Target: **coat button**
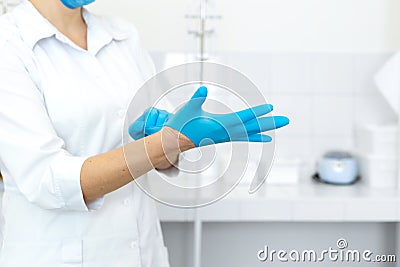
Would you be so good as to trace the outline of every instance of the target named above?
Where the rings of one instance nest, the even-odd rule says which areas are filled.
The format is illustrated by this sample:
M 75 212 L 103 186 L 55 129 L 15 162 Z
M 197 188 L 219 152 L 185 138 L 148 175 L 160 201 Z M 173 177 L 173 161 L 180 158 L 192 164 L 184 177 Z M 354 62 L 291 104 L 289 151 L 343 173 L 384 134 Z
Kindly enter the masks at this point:
M 132 241 L 130 245 L 131 248 L 133 249 L 137 247 L 137 243 L 134 241 Z
M 130 204 L 130 199 L 128 198 L 124 200 L 123 203 L 125 206 L 129 206 Z

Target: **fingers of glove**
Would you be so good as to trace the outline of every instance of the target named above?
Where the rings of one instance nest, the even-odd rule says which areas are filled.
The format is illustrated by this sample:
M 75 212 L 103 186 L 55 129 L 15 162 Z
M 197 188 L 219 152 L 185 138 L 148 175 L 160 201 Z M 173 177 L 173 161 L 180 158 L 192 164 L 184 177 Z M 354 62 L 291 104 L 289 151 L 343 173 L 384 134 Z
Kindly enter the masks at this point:
M 290 122 L 289 118 L 288 118 L 284 116 L 273 116 L 274 120 L 275 128 L 276 129 L 283 127 L 289 124 Z M 267 127 L 264 131 L 262 127 L 262 132 L 267 131 L 268 131 L 268 129 Z
M 198 89 L 194 94 L 188 103 L 188 106 L 191 108 L 196 109 L 200 109 L 201 107 L 204 103 L 207 97 L 208 93 L 208 89 L 204 86 L 203 86 L 199 88 Z
M 269 113 L 273 110 L 273 106 L 269 104 L 263 104 L 265 105 L 261 105 L 247 109 L 237 112 L 236 113 L 239 117 L 243 123 L 244 123 L 258 117 L 265 115 Z
M 156 123 L 155 125 L 158 126 L 163 126 L 164 124 L 168 119 L 170 114 L 168 114 L 170 113 L 164 110 L 159 110 L 159 112 Z
M 140 139 L 144 137 L 144 121 L 141 121 L 137 120 L 132 124 L 130 125 L 128 131 L 130 136 L 136 140 Z
M 148 136 L 154 134 L 158 132 L 162 129 L 162 126 L 154 126 L 156 127 L 151 127 L 147 128 L 146 126 L 144 133 L 145 131 L 145 136 Z
M 261 134 L 255 134 L 245 137 L 234 138 L 232 141 L 236 141 L 251 142 L 271 142 L 272 140 L 272 138 L 270 136 Z
M 159 110 L 155 108 L 150 108 L 147 112 L 147 114 L 145 120 L 145 126 L 146 128 L 156 126 L 157 119 L 159 115 Z
M 202 87 L 199 87 L 192 97 L 191 99 L 194 99 L 207 97 L 208 91 L 208 89 L 204 86 L 200 86 Z
M 271 130 L 280 128 L 288 124 L 289 124 L 289 120 L 287 117 L 281 116 L 275 116 L 271 117 L 265 117 L 254 119 L 244 124 L 247 132 L 250 135 Z
M 143 114 L 141 115 L 136 119 L 134 123 L 138 122 L 136 121 L 140 121 L 144 122 L 146 117 L 147 117 L 147 113 L 149 112 L 149 109 L 146 109 L 145 112 L 141 113 Z

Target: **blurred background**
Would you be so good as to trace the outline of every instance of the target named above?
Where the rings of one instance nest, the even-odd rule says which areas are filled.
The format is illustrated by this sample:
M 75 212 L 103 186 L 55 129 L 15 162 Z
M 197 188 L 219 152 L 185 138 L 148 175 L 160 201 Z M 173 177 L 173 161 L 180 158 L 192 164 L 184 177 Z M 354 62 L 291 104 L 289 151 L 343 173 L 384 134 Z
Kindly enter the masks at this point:
M 292 126 L 277 132 L 278 138 L 277 157 L 296 157 L 311 163 L 318 159 L 327 149 L 339 149 L 352 150 L 355 145 L 354 133 L 358 125 L 380 123 L 396 123 L 397 117 L 375 85 L 373 77 L 400 46 L 400 2 L 395 0 L 270 0 L 258 1 L 206 0 L 207 13 L 211 18 L 207 19 L 206 54 L 210 59 L 236 68 L 251 78 L 270 102 L 276 106 L 276 113 L 288 115 L 292 121 Z M 158 70 L 187 61 L 198 59 L 199 38 L 190 32 L 199 31 L 199 20 L 190 16 L 199 15 L 201 0 L 173 0 L 167 1 L 123 0 L 105 1 L 98 0 L 90 8 L 97 13 L 120 17 L 134 23 L 138 29 L 144 45 L 150 52 Z
M 287 115 L 291 120 L 291 126 L 276 132 L 276 153 L 275 164 L 266 184 L 254 195 L 248 195 L 245 181 L 226 198 L 206 208 L 181 210 L 159 204 L 160 217 L 172 267 L 257 266 L 280 266 L 286 263 L 260 262 L 256 253 L 266 245 L 273 249 L 312 249 L 321 250 L 336 246 L 338 238 L 346 238 L 350 249 L 368 249 L 377 254 L 397 254 L 400 250 L 400 185 L 398 150 L 400 150 L 397 111 L 400 104 L 400 71 L 397 52 L 400 48 L 400 0 L 204 0 L 99 0 L 89 7 L 95 13 L 122 18 L 133 22 L 140 33 L 143 44 L 150 53 L 158 71 L 174 65 L 203 58 L 231 66 L 248 75 L 275 107 L 274 114 Z M 360 266 L 366 263 L 339 263 L 323 262 L 324 266 Z M 374 262 L 370 266 L 400 266 L 400 264 Z M 296 266 L 313 266 L 318 263 L 297 263 Z
M 398 172 L 397 151 L 400 147 L 397 143 L 397 114 L 387 99 L 399 97 L 395 91 L 388 97 L 374 80 L 385 64 L 400 48 L 400 2 L 396 0 L 257 0 L 240 1 L 232 0 L 175 0 L 163 1 L 127 0 L 99 1 L 91 8 L 97 13 L 118 16 L 131 21 L 137 26 L 145 47 L 150 51 L 158 70 L 205 56 L 210 60 L 229 65 L 248 75 L 275 107 L 275 114 L 285 114 L 291 118 L 291 126 L 276 132 L 276 157 L 273 169 L 268 181 L 256 195 L 249 196 L 244 188 L 238 187 L 231 195 L 214 205 L 196 210 L 179 210 L 159 205 L 166 245 L 169 249 L 171 266 L 266 266 L 258 260 L 255 253 L 266 245 L 276 249 L 323 249 L 334 245 L 337 239 L 346 238 L 351 248 L 369 249 L 382 254 L 393 254 L 399 251 L 397 224 L 400 218 L 399 192 L 397 188 Z M 341 186 L 311 182 L 311 176 L 316 173 L 325 153 L 331 151 L 343 151 L 351 153 L 357 159 L 361 180 L 353 185 Z M 201 54 L 201 15 L 206 17 L 204 55 Z M 395 263 L 373 263 L 372 266 L 395 266 Z M 338 265 L 363 265 L 355 263 L 334 263 Z M 300 266 L 308 266 L 313 263 L 296 263 Z M 275 262 L 268 266 L 281 265 Z

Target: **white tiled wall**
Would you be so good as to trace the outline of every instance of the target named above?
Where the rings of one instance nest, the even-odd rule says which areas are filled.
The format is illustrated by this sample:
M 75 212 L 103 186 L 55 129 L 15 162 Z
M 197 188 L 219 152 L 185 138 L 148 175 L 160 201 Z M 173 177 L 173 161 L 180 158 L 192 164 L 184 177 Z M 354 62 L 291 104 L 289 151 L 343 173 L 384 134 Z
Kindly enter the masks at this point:
M 283 0 L 249 0 L 245 1 L 233 0 L 208 0 L 208 12 L 222 16 L 221 20 L 211 20 L 206 24 L 214 26 L 215 34 L 211 36 L 212 45 L 208 48 L 223 51 L 396 51 L 400 46 L 400 33 L 398 29 L 399 21 L 400 2 L 396 0 Z M 97 1 L 88 7 L 97 13 L 115 16 L 131 21 L 137 26 L 146 47 L 159 51 L 171 50 L 186 51 L 186 49 L 196 47 L 191 37 L 188 38 L 187 31 L 194 22 L 185 20 L 185 14 L 195 14 L 201 0 L 155 0 L 151 1 L 145 0 L 115 0 L 111 1 Z
M 336 149 L 353 151 L 354 142 L 354 129 L 359 124 L 396 122 L 396 117 L 373 83 L 373 76 L 391 55 L 387 53 L 289 53 L 224 53 L 219 55 L 219 61 L 238 69 L 251 78 L 275 108 L 274 113 L 288 116 L 291 120 L 290 126 L 276 132 L 276 153 L 277 157 L 291 158 L 296 157 L 303 158 L 312 170 L 316 159 L 327 150 Z M 164 54 L 160 53 L 153 53 L 157 67 L 161 70 Z

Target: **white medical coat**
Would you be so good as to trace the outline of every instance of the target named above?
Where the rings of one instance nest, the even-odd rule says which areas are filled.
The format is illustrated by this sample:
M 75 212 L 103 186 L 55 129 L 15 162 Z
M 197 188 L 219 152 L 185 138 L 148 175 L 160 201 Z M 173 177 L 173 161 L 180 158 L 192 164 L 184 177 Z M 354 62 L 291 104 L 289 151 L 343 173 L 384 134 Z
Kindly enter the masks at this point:
M 80 185 L 80 172 L 83 162 L 90 156 L 109 151 L 122 145 L 122 130 L 127 106 L 141 84 L 153 74 L 153 66 L 147 54 L 140 46 L 137 32 L 133 26 L 120 21 L 96 16 L 84 9 L 83 14 L 88 27 L 88 51 L 84 50 L 74 44 L 45 19 L 27 0 L 10 13 L 0 18 L 0 169 L 4 178 L 5 189 L 1 211 L 4 221 L 2 228 L 3 241 L 0 250 L 0 266 L 5 267 L 154 267 L 169 266 L 154 202 L 132 183 L 86 206 Z

